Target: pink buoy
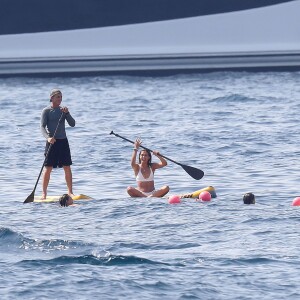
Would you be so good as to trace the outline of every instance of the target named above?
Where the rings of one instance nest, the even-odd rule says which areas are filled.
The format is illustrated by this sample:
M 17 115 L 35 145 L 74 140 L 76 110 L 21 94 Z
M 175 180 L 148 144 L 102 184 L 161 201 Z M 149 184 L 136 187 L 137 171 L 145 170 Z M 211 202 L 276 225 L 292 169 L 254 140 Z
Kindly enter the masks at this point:
M 177 204 L 181 202 L 180 197 L 176 195 L 172 195 L 174 196 L 170 196 L 168 201 L 170 205 L 171 204 Z
M 208 191 L 204 191 L 199 194 L 199 199 L 203 201 L 210 201 L 211 199 L 211 195 Z
M 295 197 L 297 198 L 294 198 L 293 203 L 292 201 L 292 206 L 300 206 L 300 197 Z

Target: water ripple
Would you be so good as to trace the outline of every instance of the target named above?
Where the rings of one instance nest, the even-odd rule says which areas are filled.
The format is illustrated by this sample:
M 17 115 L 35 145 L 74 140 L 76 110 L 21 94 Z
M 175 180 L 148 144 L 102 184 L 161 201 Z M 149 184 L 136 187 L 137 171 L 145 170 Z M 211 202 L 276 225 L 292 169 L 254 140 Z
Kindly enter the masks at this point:
M 1 202 L 0 235 L 1 295 L 3 299 L 138 299 L 257 299 L 299 299 L 299 240 L 298 235 L 299 209 L 290 205 L 299 194 L 299 171 L 298 118 L 300 91 L 300 72 L 261 73 L 233 72 L 213 72 L 208 74 L 185 74 L 163 77 L 105 76 L 36 78 L 0 78 L 0 85 L 0 157 L 0 178 Z M 93 201 L 78 201 L 76 206 L 61 209 L 57 204 L 22 204 L 33 189 L 43 162 L 44 141 L 39 128 L 40 111 L 49 103 L 49 91 L 56 86 L 63 90 L 63 104 L 68 106 L 76 121 L 76 128 L 67 128 L 73 160 L 74 191 L 92 196 Z M 171 189 L 170 194 L 190 193 L 211 184 L 216 188 L 218 197 L 207 203 L 184 198 L 179 205 L 170 205 L 167 199 L 129 198 L 125 188 L 136 183 L 130 164 L 133 145 L 109 134 L 111 130 L 132 140 L 140 135 L 144 145 L 178 162 L 205 170 L 205 176 L 199 181 L 194 180 L 177 164 L 169 162 L 167 167 L 156 172 L 156 187 L 168 184 Z M 67 192 L 63 170 L 53 170 L 49 187 L 49 195 L 59 195 Z M 243 205 L 243 194 L 252 191 L 256 197 L 256 205 Z M 40 181 L 34 195 L 42 194 Z

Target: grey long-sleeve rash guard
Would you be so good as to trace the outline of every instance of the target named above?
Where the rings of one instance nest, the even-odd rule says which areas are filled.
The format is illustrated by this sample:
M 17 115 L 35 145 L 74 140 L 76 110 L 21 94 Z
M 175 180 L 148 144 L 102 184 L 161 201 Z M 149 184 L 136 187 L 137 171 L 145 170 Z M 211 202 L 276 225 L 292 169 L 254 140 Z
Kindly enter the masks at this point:
M 49 107 L 44 108 L 41 115 L 41 131 L 44 137 L 47 139 L 50 137 L 53 137 L 54 133 L 62 113 L 60 107 L 54 108 L 51 107 L 51 106 L 47 106 Z M 65 121 L 66 119 L 69 125 L 69 126 L 74 127 L 75 125 L 75 121 L 73 117 L 72 117 L 70 113 L 66 113 L 62 120 L 62 121 L 58 127 L 55 136 L 56 139 L 63 139 L 67 137 L 66 135 L 65 126 Z

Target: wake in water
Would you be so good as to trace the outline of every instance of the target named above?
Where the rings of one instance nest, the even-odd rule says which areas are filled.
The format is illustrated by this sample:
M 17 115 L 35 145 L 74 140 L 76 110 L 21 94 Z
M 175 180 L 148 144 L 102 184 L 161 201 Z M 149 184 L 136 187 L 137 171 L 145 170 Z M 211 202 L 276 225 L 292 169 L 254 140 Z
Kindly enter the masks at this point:
M 40 241 L 32 239 L 26 238 L 21 234 L 7 228 L 0 228 L 0 250 L 5 256 L 5 254 L 13 252 L 17 253 L 19 261 L 18 263 L 27 267 L 30 266 L 63 265 L 74 264 L 80 264 L 101 265 L 112 266 L 138 264 L 158 264 L 167 265 L 169 264 L 154 261 L 140 257 L 138 257 L 131 255 L 116 255 L 112 254 L 108 251 L 103 250 L 99 252 L 97 244 L 88 244 L 74 241 L 54 240 L 44 240 Z M 27 256 L 28 251 L 30 251 L 31 255 L 39 255 L 33 252 L 44 253 L 56 257 L 48 259 L 22 259 L 22 255 Z M 68 254 L 61 255 L 63 252 Z M 73 254 L 77 252 L 77 256 Z M 85 254 L 89 252 L 91 254 Z

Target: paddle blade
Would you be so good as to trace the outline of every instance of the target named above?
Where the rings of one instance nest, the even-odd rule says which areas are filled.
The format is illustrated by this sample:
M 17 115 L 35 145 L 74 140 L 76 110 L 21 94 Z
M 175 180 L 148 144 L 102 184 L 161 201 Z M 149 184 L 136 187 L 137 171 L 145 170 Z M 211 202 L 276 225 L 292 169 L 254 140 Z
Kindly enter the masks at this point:
M 189 166 L 181 164 L 179 165 L 193 178 L 197 180 L 199 180 L 204 176 L 204 172 L 201 170 L 194 167 Z
M 32 191 L 32 192 L 23 203 L 23 204 L 33 202 L 34 200 L 34 191 Z

